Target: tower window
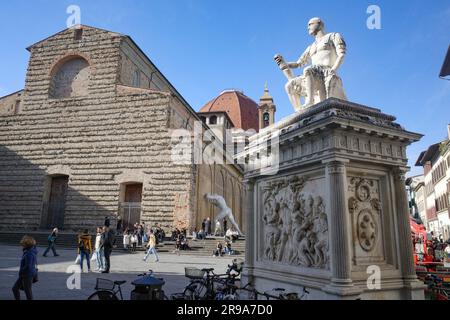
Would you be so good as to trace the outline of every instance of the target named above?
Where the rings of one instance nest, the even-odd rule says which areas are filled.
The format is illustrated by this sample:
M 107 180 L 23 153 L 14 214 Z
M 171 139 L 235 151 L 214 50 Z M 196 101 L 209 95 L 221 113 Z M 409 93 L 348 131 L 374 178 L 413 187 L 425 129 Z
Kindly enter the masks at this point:
M 217 116 L 211 116 L 209 120 L 209 124 L 214 125 L 218 124 L 217 123 Z
M 266 127 L 270 125 L 270 116 L 268 112 L 265 112 L 263 115 L 263 123 L 264 127 Z

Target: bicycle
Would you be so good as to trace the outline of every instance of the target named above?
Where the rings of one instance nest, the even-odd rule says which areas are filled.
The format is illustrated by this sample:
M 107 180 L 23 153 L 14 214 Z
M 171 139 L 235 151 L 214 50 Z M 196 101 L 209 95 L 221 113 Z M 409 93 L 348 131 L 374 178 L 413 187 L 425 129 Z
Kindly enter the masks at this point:
M 123 300 L 123 297 L 121 287 L 127 281 L 121 280 L 123 281 L 112 281 L 108 279 L 97 278 L 95 289 L 96 291 L 88 297 L 88 300 L 119 300 Z
M 228 271 L 224 274 L 214 274 L 214 268 L 206 268 L 202 269 L 194 268 L 185 268 L 185 276 L 191 280 L 182 293 L 177 293 L 170 296 L 174 300 L 225 300 L 225 296 L 230 293 L 229 288 L 238 280 L 237 278 L 240 274 L 242 268 L 242 264 L 238 264 L 235 258 L 232 265 L 228 265 Z
M 306 299 L 310 292 L 304 287 L 303 288 L 300 297 L 297 292 L 291 292 L 285 293 L 285 288 L 276 288 L 262 292 L 259 291 L 255 288 L 251 288 L 253 284 L 249 283 L 242 288 L 236 288 L 236 292 L 240 290 L 246 291 L 250 292 L 250 300 L 258 300 L 258 296 L 262 296 L 266 298 L 267 301 L 272 299 L 277 300 L 306 300 Z M 277 295 L 268 293 L 273 291 L 277 292 Z
M 101 278 L 97 278 L 96 281 L 95 292 L 89 296 L 87 300 L 108 300 L 112 301 L 119 300 L 124 300 L 121 287 L 127 281 L 123 280 L 119 281 L 114 281 L 107 279 Z M 154 290 L 153 295 L 155 297 L 159 297 L 163 299 L 168 299 L 163 290 L 159 289 L 160 290 Z M 133 282 L 135 282 L 143 278 L 147 276 L 152 276 L 153 272 L 150 268 L 149 274 L 145 272 L 137 276 L 141 278 Z

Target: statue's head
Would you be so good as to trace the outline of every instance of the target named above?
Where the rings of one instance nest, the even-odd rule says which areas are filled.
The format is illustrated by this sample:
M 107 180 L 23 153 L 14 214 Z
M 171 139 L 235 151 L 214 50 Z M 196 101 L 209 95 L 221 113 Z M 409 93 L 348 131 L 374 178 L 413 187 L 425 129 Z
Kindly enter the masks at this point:
M 310 19 L 308 23 L 308 31 L 310 35 L 315 36 L 319 31 L 324 30 L 324 25 L 323 21 L 319 18 L 317 17 L 313 17 L 315 18 Z

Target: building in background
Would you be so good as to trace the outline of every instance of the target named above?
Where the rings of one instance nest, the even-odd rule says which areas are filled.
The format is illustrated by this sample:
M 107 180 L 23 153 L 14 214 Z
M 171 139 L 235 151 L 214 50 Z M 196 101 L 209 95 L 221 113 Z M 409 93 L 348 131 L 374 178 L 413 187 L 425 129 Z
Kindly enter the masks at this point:
M 171 133 L 177 129 L 193 130 L 196 121 L 201 123 L 201 118 L 129 36 L 87 26 L 79 26 L 61 31 L 27 48 L 31 53 L 25 83 L 25 89 L 0 99 L 0 230 L 42 230 L 58 227 L 69 232 L 87 228 L 92 229 L 103 224 L 105 216 L 115 217 L 121 215 L 125 225 L 132 225 L 136 222 L 144 222 L 148 225 L 158 224 L 167 230 L 174 227 L 191 229 L 201 227 L 202 218 L 209 217 L 213 219 L 216 209 L 203 197 L 206 192 L 217 193 L 224 196 L 242 230 L 246 230 L 242 205 L 244 193 L 242 185 L 242 169 L 234 164 L 197 164 L 188 159 L 187 163 L 174 163 L 171 159 L 171 151 L 175 145 Z M 228 109 L 214 109 L 210 111 L 225 111 L 222 124 L 226 127 L 235 126 L 258 129 L 258 112 L 256 103 L 239 93 L 228 93 L 222 96 Z M 201 130 L 217 129 L 211 118 Z M 239 100 L 240 107 L 228 102 L 230 99 Z
M 410 214 L 418 223 L 422 223 L 426 228 L 427 224 L 425 205 L 424 188 L 425 184 L 424 183 L 424 175 L 418 175 L 411 177 L 407 178 L 405 182 L 406 184 L 406 188 L 408 195 Z
M 416 166 L 422 166 L 424 170 L 424 184 L 426 216 L 429 231 L 433 231 L 435 236 L 442 236 L 444 241 L 450 239 L 450 201 L 449 197 L 450 191 L 450 124 L 447 128 L 448 139 L 430 146 L 420 154 L 416 162 Z

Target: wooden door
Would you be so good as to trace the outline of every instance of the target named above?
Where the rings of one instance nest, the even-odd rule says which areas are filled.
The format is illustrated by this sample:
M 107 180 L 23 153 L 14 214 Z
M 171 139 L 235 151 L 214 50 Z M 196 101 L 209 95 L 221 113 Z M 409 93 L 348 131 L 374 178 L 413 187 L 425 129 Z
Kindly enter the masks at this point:
M 125 202 L 130 203 L 140 203 L 142 199 L 142 184 L 131 184 L 126 186 L 125 197 Z
M 122 204 L 122 210 L 123 223 L 125 227 L 132 228 L 135 223 L 140 223 L 141 217 L 142 186 L 142 184 L 129 184 L 131 185 L 126 185 L 125 190 L 125 203 Z
M 48 220 L 47 227 L 52 228 L 56 227 L 59 228 L 63 228 L 64 222 L 64 217 L 67 191 L 68 187 L 68 176 L 61 176 L 52 178 L 50 196 L 48 208 Z

